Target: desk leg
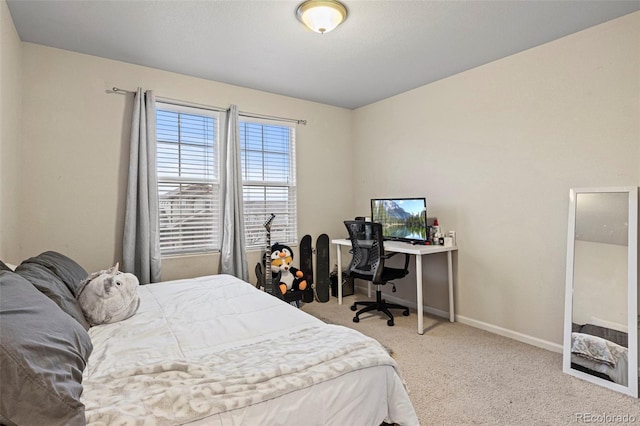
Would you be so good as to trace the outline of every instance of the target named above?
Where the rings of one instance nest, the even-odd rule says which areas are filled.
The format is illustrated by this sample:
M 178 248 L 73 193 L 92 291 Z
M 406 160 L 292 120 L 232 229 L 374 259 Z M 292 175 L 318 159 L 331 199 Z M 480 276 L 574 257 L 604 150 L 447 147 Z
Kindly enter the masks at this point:
M 422 276 L 422 255 L 415 255 L 416 263 L 416 276 L 417 304 L 418 326 L 418 334 L 424 334 L 423 317 L 423 299 Z
M 342 277 L 341 254 L 341 247 L 338 243 L 338 245 L 336 245 L 337 249 L 337 284 L 338 300 L 338 304 L 341 305 L 342 303 Z
M 452 251 L 447 251 L 448 273 L 449 300 L 449 304 L 450 322 L 455 322 L 454 305 L 453 277 L 452 258 Z

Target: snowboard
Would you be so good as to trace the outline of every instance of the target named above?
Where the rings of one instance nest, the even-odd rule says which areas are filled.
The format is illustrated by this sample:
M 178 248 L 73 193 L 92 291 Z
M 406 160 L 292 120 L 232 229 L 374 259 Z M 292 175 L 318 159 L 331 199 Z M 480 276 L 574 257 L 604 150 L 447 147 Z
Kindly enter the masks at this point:
M 323 303 L 329 301 L 330 297 L 330 271 L 329 262 L 329 236 L 326 234 L 322 234 L 317 238 L 316 245 L 316 265 L 317 269 L 316 278 L 316 292 L 319 301 Z
M 307 282 L 307 287 L 304 291 L 303 296 L 303 302 L 308 303 L 313 302 L 314 298 L 312 285 L 314 281 L 313 276 L 313 266 L 312 243 L 312 237 L 309 235 L 304 235 L 300 243 L 300 270 L 304 273 L 304 278 Z

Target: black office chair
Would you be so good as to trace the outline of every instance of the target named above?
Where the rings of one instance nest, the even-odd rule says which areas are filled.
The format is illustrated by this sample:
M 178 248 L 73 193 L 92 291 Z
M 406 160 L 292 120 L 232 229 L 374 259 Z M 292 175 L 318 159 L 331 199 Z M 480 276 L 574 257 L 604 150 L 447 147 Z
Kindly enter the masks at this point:
M 388 309 L 403 309 L 403 316 L 409 316 L 409 308 L 397 304 L 387 303 L 382 297 L 381 286 L 392 280 L 405 277 L 408 273 L 409 255 L 405 254 L 404 269 L 385 267 L 385 261 L 397 253 L 385 254 L 382 230 L 382 225 L 379 223 L 358 220 L 344 222 L 349 234 L 352 246 L 352 259 L 348 269 L 349 276 L 369 281 L 376 285 L 376 301 L 356 301 L 351 307 L 351 311 L 356 311 L 360 305 L 365 307 L 356 312 L 353 321 L 357 323 L 361 314 L 375 310 L 383 312 L 389 317 L 387 326 L 394 326 L 394 316 Z

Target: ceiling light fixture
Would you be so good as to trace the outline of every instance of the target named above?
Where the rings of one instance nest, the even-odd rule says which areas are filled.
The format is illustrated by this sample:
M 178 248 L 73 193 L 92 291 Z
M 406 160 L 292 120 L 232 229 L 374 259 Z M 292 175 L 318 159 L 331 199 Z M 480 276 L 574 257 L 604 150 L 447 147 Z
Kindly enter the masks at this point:
M 332 0 L 307 0 L 298 6 L 296 13 L 299 20 L 310 29 L 315 32 L 323 34 L 331 31 L 343 22 L 347 17 L 347 10 L 345 6 L 338 1 Z

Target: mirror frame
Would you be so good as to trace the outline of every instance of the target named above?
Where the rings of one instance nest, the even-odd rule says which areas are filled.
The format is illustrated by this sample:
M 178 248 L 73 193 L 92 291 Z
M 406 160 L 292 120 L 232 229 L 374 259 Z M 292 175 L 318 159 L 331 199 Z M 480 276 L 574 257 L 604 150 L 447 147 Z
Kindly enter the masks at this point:
M 570 195 L 567 246 L 564 340 L 563 345 L 563 372 L 590 382 L 638 398 L 638 277 L 637 272 L 638 250 L 638 187 L 633 185 L 628 187 L 613 187 L 571 188 Z M 573 301 L 574 259 L 575 247 L 576 209 L 577 195 L 583 193 L 628 193 L 628 199 L 628 287 L 627 300 L 628 308 L 627 312 L 628 338 L 628 387 L 571 368 L 571 344 Z

